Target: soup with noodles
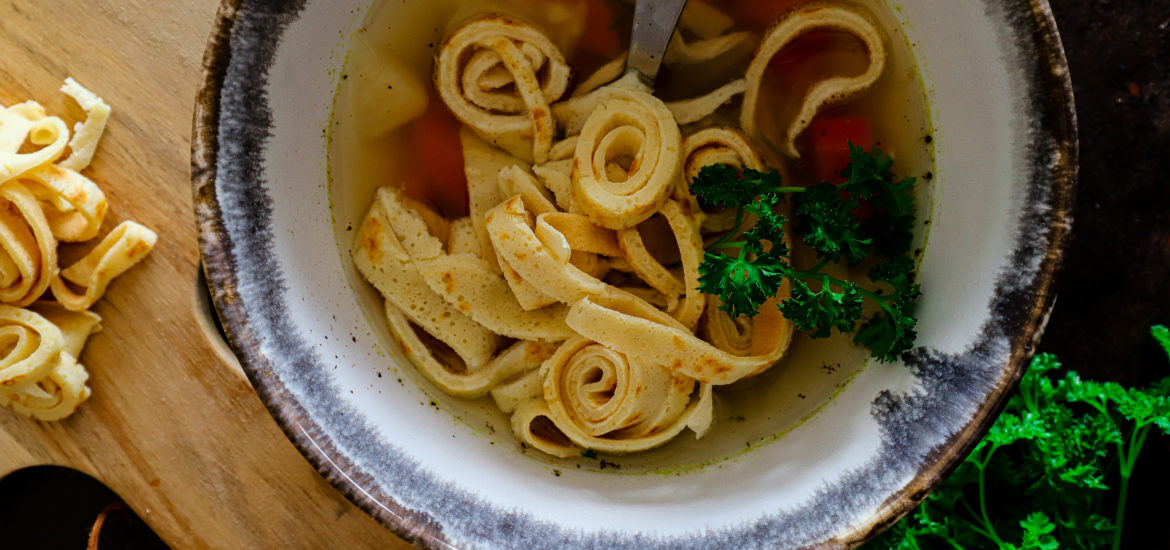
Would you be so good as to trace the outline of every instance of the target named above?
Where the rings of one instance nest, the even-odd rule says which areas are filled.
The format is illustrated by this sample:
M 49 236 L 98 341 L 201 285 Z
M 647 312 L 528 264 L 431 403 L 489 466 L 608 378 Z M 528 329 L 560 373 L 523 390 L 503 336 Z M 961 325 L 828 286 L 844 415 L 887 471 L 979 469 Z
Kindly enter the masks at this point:
M 473 400 L 492 430 L 501 422 L 523 446 L 557 457 L 624 455 L 713 442 L 708 457 L 722 456 L 773 438 L 827 400 L 870 356 L 893 361 L 913 343 L 913 260 L 923 241 L 932 160 L 927 109 L 910 51 L 885 3 L 840 1 L 690 0 L 653 89 L 623 71 L 634 2 L 599 0 L 416 1 L 376 3 L 352 41 L 338 93 L 331 145 L 332 193 L 340 246 L 365 281 L 360 289 L 383 306 L 371 312 L 426 383 L 456 400 Z

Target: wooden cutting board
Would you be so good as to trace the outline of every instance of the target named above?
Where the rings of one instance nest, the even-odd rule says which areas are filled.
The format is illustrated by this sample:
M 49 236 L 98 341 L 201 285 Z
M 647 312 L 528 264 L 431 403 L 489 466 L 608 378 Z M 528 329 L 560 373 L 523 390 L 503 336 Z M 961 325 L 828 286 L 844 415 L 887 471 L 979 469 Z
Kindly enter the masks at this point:
M 200 298 L 199 261 L 189 176 L 191 121 L 204 47 L 217 7 L 217 0 L 152 1 L 148 0 L 0 0 L 0 102 L 6 105 L 32 98 L 72 123 L 84 114 L 56 90 L 70 75 L 105 99 L 114 109 L 107 133 L 87 174 L 105 190 L 111 207 L 102 234 L 124 219 L 134 219 L 158 231 L 159 244 L 144 262 L 115 281 L 95 309 L 103 318 L 104 331 L 92 337 L 80 360 L 88 367 L 93 395 L 75 415 L 59 423 L 38 423 L 0 408 L 0 476 L 27 466 L 50 464 L 74 467 L 108 484 L 173 548 L 407 548 L 404 543 L 350 503 L 323 480 L 280 431 L 211 324 L 206 302 Z

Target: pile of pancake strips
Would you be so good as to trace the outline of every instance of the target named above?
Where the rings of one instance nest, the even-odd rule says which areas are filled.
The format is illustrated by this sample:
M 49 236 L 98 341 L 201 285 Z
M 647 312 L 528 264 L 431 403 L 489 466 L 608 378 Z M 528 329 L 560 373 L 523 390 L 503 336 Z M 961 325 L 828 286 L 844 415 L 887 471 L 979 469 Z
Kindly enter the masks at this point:
M 87 310 L 101 297 L 111 280 L 145 258 L 158 238 L 152 230 L 132 221 L 124 221 L 107 234 L 82 259 L 62 269 L 58 263 L 57 243 L 84 243 L 97 237 L 109 206 L 100 187 L 79 172 L 88 167 L 104 131 L 111 110 L 105 102 L 70 78 L 61 89 L 84 109 L 87 119 L 75 126 L 72 136 L 62 118 L 47 115 L 44 107 L 33 100 L 0 109 L 0 403 L 21 414 L 43 420 L 59 420 L 68 416 L 90 396 L 87 371 L 77 360 L 89 335 L 101 330 L 99 315 Z

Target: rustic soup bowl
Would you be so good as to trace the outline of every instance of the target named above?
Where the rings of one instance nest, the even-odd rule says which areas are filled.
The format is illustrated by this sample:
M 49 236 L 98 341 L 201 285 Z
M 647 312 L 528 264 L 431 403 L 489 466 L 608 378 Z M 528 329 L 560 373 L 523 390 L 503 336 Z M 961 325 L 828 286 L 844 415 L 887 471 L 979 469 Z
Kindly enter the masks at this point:
M 340 492 L 402 536 L 422 546 L 471 548 L 850 547 L 868 539 L 909 511 L 945 477 L 983 434 L 1024 368 L 1053 303 L 1052 283 L 1069 230 L 1077 162 L 1077 137 L 1070 81 L 1055 23 L 1045 0 L 903 1 L 892 11 L 911 47 L 926 89 L 936 157 L 919 278 L 923 288 L 917 346 L 896 364 L 877 364 L 850 350 L 804 366 L 793 359 L 732 401 L 748 404 L 719 417 L 719 427 L 701 441 L 684 437 L 657 451 L 625 458 L 555 460 L 521 449 L 490 402 L 452 399 L 424 382 L 386 330 L 377 293 L 356 274 L 348 255 L 353 231 L 372 191 L 353 192 L 330 181 L 329 130 L 350 36 L 362 23 L 372 0 L 224 0 L 205 60 L 204 82 L 197 99 L 192 155 L 195 202 L 205 270 L 228 340 L 268 408 L 298 448 Z

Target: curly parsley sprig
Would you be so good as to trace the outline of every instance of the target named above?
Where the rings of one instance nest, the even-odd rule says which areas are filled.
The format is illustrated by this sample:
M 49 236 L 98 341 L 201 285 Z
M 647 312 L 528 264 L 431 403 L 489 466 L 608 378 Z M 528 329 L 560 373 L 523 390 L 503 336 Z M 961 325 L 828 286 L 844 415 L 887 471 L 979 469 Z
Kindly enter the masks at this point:
M 736 210 L 733 229 L 708 246 L 700 270 L 700 291 L 721 297 L 723 310 L 734 316 L 755 316 L 766 301 L 776 295 L 785 280 L 792 282 L 791 296 L 779 305 L 785 317 L 815 338 L 828 336 L 834 328 L 843 333 L 856 333 L 854 341 L 868 348 L 880 361 L 893 361 L 912 346 L 916 333 L 912 308 L 921 291 L 913 281 L 913 261 L 901 256 L 909 249 L 913 219 L 913 178 L 898 180 L 892 175 L 892 159 L 879 151 L 867 152 L 850 144 L 851 163 L 843 173 L 848 179 L 840 185 L 822 183 L 809 187 L 783 187 L 780 175 L 774 171 L 764 172 L 718 164 L 702 168 L 691 184 L 691 189 L 705 205 Z M 775 212 L 787 193 L 798 196 L 794 212 L 803 243 L 816 252 L 821 261 L 813 269 L 799 270 L 793 267 L 783 235 L 788 218 Z M 890 292 L 876 292 L 850 281 L 836 278 L 822 272 L 830 263 L 859 262 L 876 254 L 896 259 L 876 266 L 869 274 L 870 281 L 888 286 Z M 856 330 L 866 298 L 878 304 L 878 312 Z M 863 220 L 857 214 L 864 200 L 878 213 Z
M 1120 549 L 1130 481 L 1144 444 L 1152 433 L 1170 437 L 1170 376 L 1147 388 L 1127 388 L 1115 382 L 1100 382 L 1082 379 L 1076 372 L 1064 369 L 1052 354 L 1037 354 L 1021 379 L 1018 389 L 984 439 L 946 481 L 915 510 L 879 538 L 868 544 L 865 549 L 944 549 L 1055 550 L 1061 548 L 1075 550 Z M 1170 360 L 1170 328 L 1155 324 L 1150 331 Z

